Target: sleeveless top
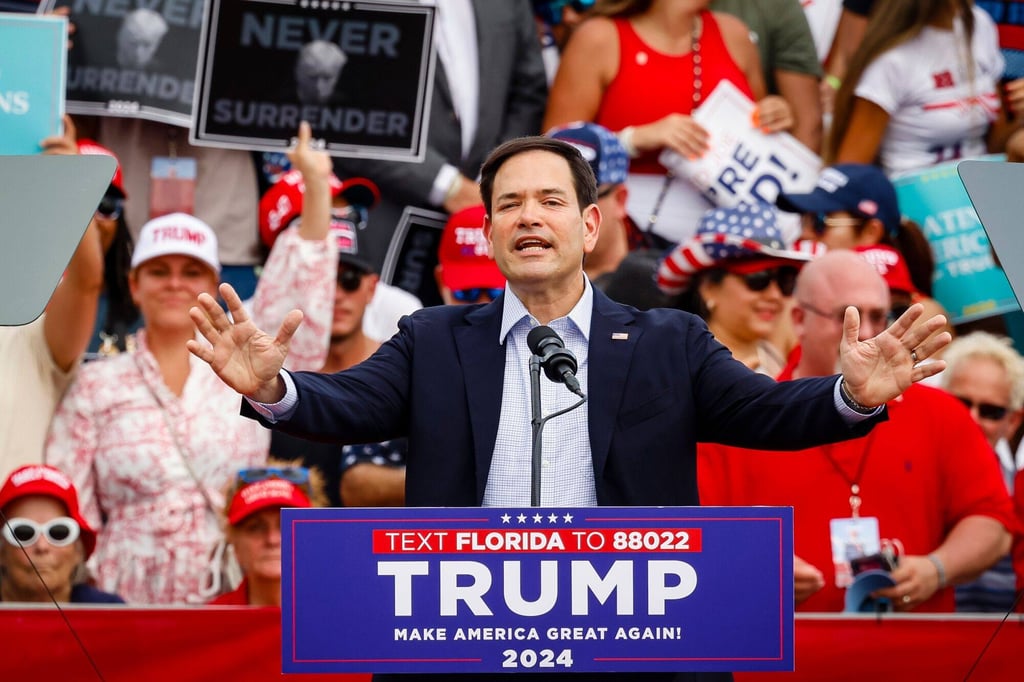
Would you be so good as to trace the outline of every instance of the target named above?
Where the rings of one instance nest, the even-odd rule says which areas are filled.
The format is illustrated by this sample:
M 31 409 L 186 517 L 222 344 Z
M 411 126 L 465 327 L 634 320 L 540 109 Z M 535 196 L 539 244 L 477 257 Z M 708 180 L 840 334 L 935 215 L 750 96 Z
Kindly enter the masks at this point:
M 641 125 L 656 121 L 671 113 L 691 114 L 693 102 L 693 54 L 689 51 L 682 55 L 670 55 L 659 52 L 644 43 L 628 19 L 613 19 L 618 32 L 620 57 L 619 70 L 604 93 L 595 122 L 616 132 L 629 125 Z M 701 100 L 705 99 L 721 79 L 729 80 L 753 100 L 753 95 L 744 74 L 729 54 L 716 20 L 710 11 L 701 11 L 703 27 L 700 43 L 702 70 Z M 656 162 L 660 149 L 631 160 L 630 172 L 664 174 L 665 168 Z

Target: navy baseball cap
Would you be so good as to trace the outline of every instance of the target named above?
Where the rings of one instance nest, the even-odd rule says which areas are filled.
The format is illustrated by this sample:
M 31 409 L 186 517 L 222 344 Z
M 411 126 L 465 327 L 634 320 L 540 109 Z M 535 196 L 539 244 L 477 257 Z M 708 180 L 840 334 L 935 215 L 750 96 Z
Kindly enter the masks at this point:
M 895 236 L 899 230 L 901 219 L 896 192 L 892 184 L 879 167 L 868 164 L 838 164 L 822 169 L 814 191 L 805 194 L 781 193 L 776 202 L 780 210 L 797 213 L 824 214 L 843 211 L 868 219 L 876 218 L 881 221 L 890 235 Z
M 561 140 L 577 148 L 593 169 L 598 185 L 625 183 L 628 173 L 629 157 L 616 135 L 603 126 L 589 122 L 575 122 L 548 130 L 547 137 Z

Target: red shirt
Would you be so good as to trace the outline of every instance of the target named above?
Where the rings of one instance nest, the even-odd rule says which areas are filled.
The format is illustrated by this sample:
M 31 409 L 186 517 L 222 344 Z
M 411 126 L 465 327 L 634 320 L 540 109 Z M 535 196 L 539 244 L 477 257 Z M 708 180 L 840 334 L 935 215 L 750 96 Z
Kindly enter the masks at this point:
M 1014 537 L 1012 553 L 1014 570 L 1017 577 L 1016 586 L 1018 590 L 1024 589 L 1024 533 L 1018 532 Z M 1019 470 L 1016 475 L 1014 482 L 1014 502 L 1020 528 L 1024 528 L 1024 470 Z M 1024 613 L 1024 599 L 1018 605 L 1017 610 Z
M 232 591 L 218 596 L 208 602 L 209 605 L 234 605 L 249 606 L 247 580 L 243 578 L 238 587 Z
M 850 483 L 856 481 L 861 488 L 861 517 L 878 517 L 880 537 L 900 541 L 907 555 L 925 555 L 937 548 L 955 524 L 968 515 L 990 516 L 1012 530 L 1016 528 L 1012 503 L 1003 482 L 999 466 L 983 434 L 960 403 L 944 391 L 914 384 L 900 397 L 888 403 L 889 420 L 879 424 L 865 437 L 795 452 L 754 451 L 709 444 L 698 445 L 698 479 L 702 505 L 744 506 L 748 505 L 794 506 L 794 553 L 823 571 L 826 586 L 797 607 L 802 611 L 835 612 L 844 610 L 845 589 L 835 587 L 829 524 L 832 518 L 850 518 Z M 930 600 L 917 607 L 915 611 L 952 612 L 955 606 L 953 588 L 938 591 Z M 791 379 L 791 370 L 780 376 L 780 380 Z
M 694 80 L 693 53 L 689 51 L 682 55 L 669 55 L 658 52 L 643 42 L 627 19 L 614 19 L 619 39 L 619 70 L 605 90 L 595 122 L 616 132 L 630 125 L 641 125 L 657 121 L 672 113 L 690 114 L 693 109 Z M 703 27 L 699 41 L 702 67 L 701 100 L 705 99 L 721 80 L 729 80 L 752 100 L 753 96 L 745 75 L 731 57 L 712 13 L 706 10 L 701 12 Z M 630 172 L 663 174 L 666 169 L 657 162 L 659 151 L 654 151 L 630 161 Z

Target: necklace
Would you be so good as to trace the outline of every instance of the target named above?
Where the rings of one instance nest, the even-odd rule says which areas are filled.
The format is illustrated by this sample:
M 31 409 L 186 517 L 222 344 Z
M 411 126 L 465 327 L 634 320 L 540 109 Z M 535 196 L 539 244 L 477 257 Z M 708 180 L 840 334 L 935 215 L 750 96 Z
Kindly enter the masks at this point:
M 697 109 L 701 101 L 702 75 L 702 63 L 700 38 L 702 34 L 703 20 L 701 13 L 694 17 L 691 33 L 691 50 L 693 69 L 693 85 L 691 114 Z M 669 188 L 674 178 L 674 174 L 671 170 L 667 170 L 664 180 L 651 212 L 645 232 L 651 232 L 656 222 Z

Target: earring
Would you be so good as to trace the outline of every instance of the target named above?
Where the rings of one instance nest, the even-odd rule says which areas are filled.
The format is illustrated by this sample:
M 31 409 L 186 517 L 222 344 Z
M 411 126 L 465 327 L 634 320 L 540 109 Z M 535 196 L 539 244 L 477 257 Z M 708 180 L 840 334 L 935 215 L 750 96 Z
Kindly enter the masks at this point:
M 716 306 L 716 301 L 714 300 L 710 300 L 706 301 L 705 306 L 707 308 L 708 312 L 713 312 Z

